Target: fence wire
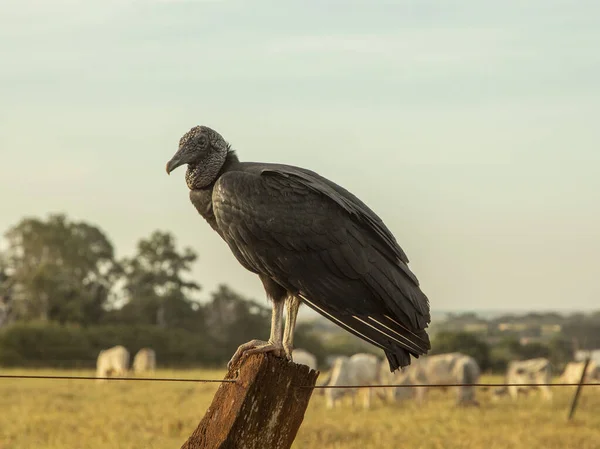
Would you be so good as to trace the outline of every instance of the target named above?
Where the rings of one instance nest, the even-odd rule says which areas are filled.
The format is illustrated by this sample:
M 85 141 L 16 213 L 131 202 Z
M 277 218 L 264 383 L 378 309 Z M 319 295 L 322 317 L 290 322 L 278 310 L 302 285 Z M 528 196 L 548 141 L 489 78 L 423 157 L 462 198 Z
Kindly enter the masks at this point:
M 56 376 L 34 375 L 10 375 L 0 374 L 0 379 L 40 379 L 63 380 L 100 380 L 123 381 L 148 381 L 171 382 L 185 382 L 208 383 L 234 383 L 237 381 L 233 379 L 197 379 L 175 378 L 149 378 L 127 377 L 107 377 L 85 376 Z
M 422 387 L 433 388 L 437 387 L 441 388 L 462 387 L 506 387 L 510 386 L 525 387 L 538 387 L 542 386 L 559 387 L 568 386 L 572 387 L 583 386 L 600 386 L 599 383 L 526 383 L 513 384 L 505 383 L 457 383 L 453 384 L 387 384 L 365 385 L 339 385 L 333 386 L 329 385 L 303 386 L 299 388 L 327 389 L 346 388 L 405 388 Z
M 382 388 L 441 388 L 464 387 L 507 387 L 511 386 L 522 387 L 539 387 L 543 386 L 554 387 L 600 386 L 600 383 L 519 383 L 515 384 L 503 383 L 453 383 L 451 384 L 386 384 L 364 385 L 334 385 L 297 386 L 297 388 L 330 389 Z M 14 375 L 0 374 L 0 379 L 37 379 L 60 380 L 98 380 L 121 381 L 146 381 L 169 382 L 222 383 L 236 383 L 237 379 L 201 379 L 141 377 L 106 377 L 84 376 L 32 375 Z

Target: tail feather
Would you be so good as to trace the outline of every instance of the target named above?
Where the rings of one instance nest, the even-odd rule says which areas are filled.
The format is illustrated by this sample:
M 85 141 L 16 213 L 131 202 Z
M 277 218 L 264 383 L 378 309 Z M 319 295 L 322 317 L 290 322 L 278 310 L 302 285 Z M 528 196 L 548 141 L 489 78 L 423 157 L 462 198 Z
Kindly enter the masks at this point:
M 408 267 L 406 267 L 406 271 L 399 269 L 402 265 L 392 266 L 381 263 L 365 277 L 369 286 L 385 303 L 389 309 L 396 315 L 400 317 L 406 317 L 413 327 L 424 328 L 429 324 L 430 320 L 429 300 L 416 284 L 409 279 L 406 274 Z
M 410 329 L 387 315 L 358 315 L 342 314 L 323 305 L 310 300 L 303 296 L 302 298 L 307 305 L 336 324 L 353 334 L 366 341 L 384 350 L 392 372 L 411 363 L 410 356 L 418 357 L 425 354 L 431 348 L 429 338 L 425 330 Z

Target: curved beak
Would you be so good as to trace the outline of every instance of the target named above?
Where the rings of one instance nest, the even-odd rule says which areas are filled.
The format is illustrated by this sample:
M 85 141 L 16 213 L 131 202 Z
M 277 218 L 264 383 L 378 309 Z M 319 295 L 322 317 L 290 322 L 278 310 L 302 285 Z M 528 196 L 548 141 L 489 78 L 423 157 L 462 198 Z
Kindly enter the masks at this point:
M 167 162 L 166 166 L 166 170 L 167 174 L 168 174 L 176 168 L 186 163 L 181 150 L 179 150 L 173 157 L 172 159 Z

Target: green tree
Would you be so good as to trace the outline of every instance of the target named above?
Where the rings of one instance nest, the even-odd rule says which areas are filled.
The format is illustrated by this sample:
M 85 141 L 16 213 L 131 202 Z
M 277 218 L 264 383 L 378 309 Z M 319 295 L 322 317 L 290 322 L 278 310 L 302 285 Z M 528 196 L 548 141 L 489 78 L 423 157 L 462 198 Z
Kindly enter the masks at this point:
M 200 287 L 197 283 L 184 279 L 184 274 L 191 271 L 192 267 L 198 256 L 192 249 L 187 247 L 180 251 L 176 248 L 176 241 L 173 235 L 167 232 L 155 231 L 146 239 L 141 239 L 138 243 L 136 253 L 133 258 L 126 258 L 121 263 L 123 270 L 125 281 L 124 289 L 126 302 L 119 314 L 121 319 L 128 322 L 157 325 L 163 327 L 197 328 L 198 318 L 200 313 L 198 304 L 192 296 L 194 292 L 200 291 Z
M 564 337 L 577 342 L 579 349 L 594 349 L 600 347 L 600 319 L 600 315 L 591 314 L 587 316 L 583 314 L 572 314 L 562 326 L 562 334 Z
M 508 357 L 512 358 L 516 358 L 520 357 L 521 345 L 519 338 L 517 336 L 511 335 L 512 336 L 507 336 L 503 338 L 497 343 L 496 347 L 501 350 L 502 350 L 506 353 Z
M 515 336 L 508 336 L 503 338 L 490 348 L 490 367 L 494 372 L 505 373 L 508 363 L 512 360 L 519 359 L 520 344 L 519 339 Z
M 271 313 L 269 308 L 242 296 L 225 285 L 219 285 L 218 289 L 211 294 L 211 301 L 203 307 L 205 327 L 211 338 L 215 341 L 224 357 L 230 357 L 235 351 L 239 345 L 253 339 L 260 338 L 267 340 L 270 327 L 270 319 Z
M 548 345 L 550 360 L 555 369 L 562 370 L 567 363 L 573 360 L 573 344 L 570 340 L 561 335 L 556 335 L 549 341 Z
M 70 222 L 64 214 L 51 214 L 46 221 L 36 218 L 25 218 L 6 232 L 5 236 L 8 243 L 6 254 L 6 265 L 11 277 L 13 313 L 17 319 L 37 319 L 88 324 L 97 322 L 101 319 L 118 271 L 114 258 L 113 246 L 105 234 L 96 226 L 83 222 Z
M 550 356 L 550 350 L 548 346 L 544 344 L 536 342 L 525 344 L 520 346 L 519 351 L 519 359 L 524 360 L 542 357 L 547 358 Z
M 304 322 L 298 322 L 295 328 L 294 337 L 294 347 L 306 350 L 314 355 L 317 359 L 319 366 L 323 367 L 329 353 L 322 340 L 316 331 L 313 330 L 312 323 Z M 351 337 L 355 337 L 353 335 L 349 334 Z M 358 337 L 357 340 L 362 341 Z
M 12 315 L 13 283 L 13 278 L 10 276 L 6 261 L 5 255 L 0 252 L 0 329 L 11 321 Z
M 432 340 L 432 346 L 431 355 L 455 352 L 460 352 L 474 358 L 478 363 L 482 370 L 487 370 L 490 366 L 490 349 L 487 343 L 474 334 L 467 332 L 453 332 L 446 331 L 437 333 Z
M 536 342 L 522 344 L 517 336 L 508 336 L 500 340 L 491 350 L 491 364 L 493 370 L 504 372 L 510 360 L 524 360 L 542 357 L 550 359 L 552 363 L 564 363 L 560 361 L 566 356 L 562 338 L 554 339 L 547 344 Z

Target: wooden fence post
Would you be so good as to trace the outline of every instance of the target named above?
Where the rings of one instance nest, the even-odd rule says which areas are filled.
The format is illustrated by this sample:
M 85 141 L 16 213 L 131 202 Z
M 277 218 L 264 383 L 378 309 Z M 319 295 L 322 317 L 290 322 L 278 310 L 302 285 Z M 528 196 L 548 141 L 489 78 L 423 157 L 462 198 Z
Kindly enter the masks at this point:
M 236 379 L 237 383 L 225 383 L 221 384 L 204 416 L 195 430 L 180 449 L 290 449 L 303 420 L 313 389 L 309 388 L 296 388 L 300 386 L 314 386 L 319 373 L 303 365 L 296 364 L 270 354 L 257 354 L 245 358 L 230 369 L 224 379 Z
M 568 421 L 570 421 L 574 415 L 578 402 L 583 385 L 586 379 L 588 366 L 591 360 L 589 355 L 585 362 L 579 383 L 576 390 L 575 394 L 573 398 L 568 417 Z

